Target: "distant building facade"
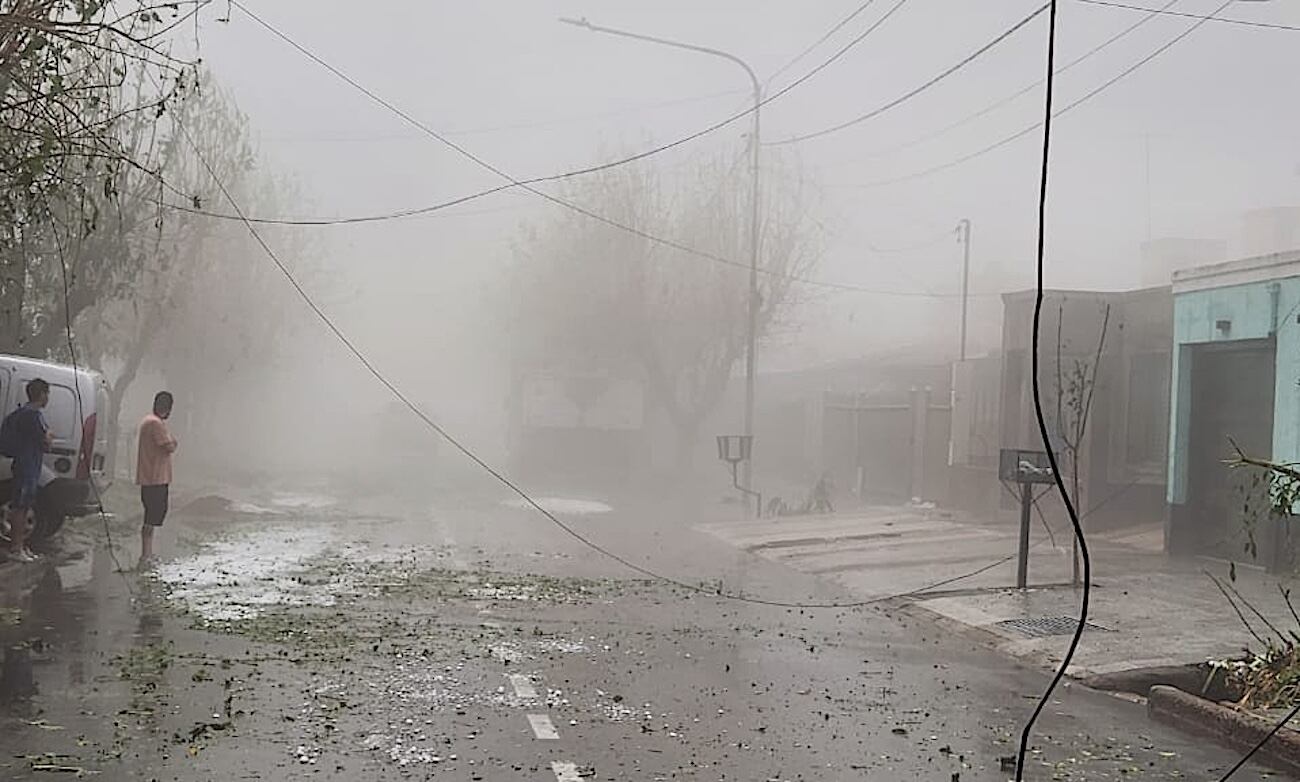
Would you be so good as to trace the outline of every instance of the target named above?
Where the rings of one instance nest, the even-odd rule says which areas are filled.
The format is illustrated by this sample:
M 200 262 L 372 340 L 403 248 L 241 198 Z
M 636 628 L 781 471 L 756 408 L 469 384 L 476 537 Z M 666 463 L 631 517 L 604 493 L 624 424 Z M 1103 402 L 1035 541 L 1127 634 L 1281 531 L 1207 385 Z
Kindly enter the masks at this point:
M 1164 286 L 1123 292 L 1045 291 L 1040 329 L 1039 358 L 1040 391 L 1047 425 L 1058 456 L 1068 463 L 1072 452 L 1077 454 L 1077 468 L 1081 511 L 1089 528 L 1103 528 L 1158 523 L 1165 517 L 1165 473 L 1172 322 L 1172 291 Z M 999 428 L 996 440 L 1001 448 L 1043 449 L 1033 403 L 1032 382 L 1032 327 L 1035 291 L 1023 291 L 1004 295 L 1005 313 L 1000 381 Z M 987 462 L 984 469 L 989 481 L 996 482 L 996 462 Z

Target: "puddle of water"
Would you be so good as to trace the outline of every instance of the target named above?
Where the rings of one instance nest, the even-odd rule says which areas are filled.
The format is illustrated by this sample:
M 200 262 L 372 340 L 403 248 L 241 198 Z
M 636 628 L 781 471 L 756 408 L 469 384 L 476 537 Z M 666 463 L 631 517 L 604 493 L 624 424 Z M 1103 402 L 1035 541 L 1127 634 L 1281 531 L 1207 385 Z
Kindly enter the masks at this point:
M 544 497 L 536 500 L 539 505 L 549 512 L 559 515 L 597 515 L 613 512 L 613 507 L 598 501 L 569 498 L 562 498 Z M 502 503 L 506 506 L 517 509 L 532 510 L 532 506 L 520 498 Z

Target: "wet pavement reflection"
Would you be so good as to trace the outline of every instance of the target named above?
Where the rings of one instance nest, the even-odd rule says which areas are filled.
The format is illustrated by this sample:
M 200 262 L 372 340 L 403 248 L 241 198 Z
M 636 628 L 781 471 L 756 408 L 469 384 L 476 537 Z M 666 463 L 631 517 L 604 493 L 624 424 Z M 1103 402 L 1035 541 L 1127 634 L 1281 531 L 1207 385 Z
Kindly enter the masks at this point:
M 326 498 L 284 494 L 241 499 L 202 498 L 177 513 L 171 559 L 146 573 L 122 573 L 104 547 L 31 571 L 0 617 L 5 654 L 0 674 L 0 779 L 37 780 L 55 774 L 129 780 L 290 779 L 562 779 L 805 780 L 886 779 L 999 780 L 1025 705 L 1043 683 L 1041 676 L 878 610 L 807 612 L 738 606 L 660 583 L 614 576 L 565 542 L 551 544 L 528 512 L 503 507 L 500 498 L 450 511 L 432 506 L 363 517 Z M 1034 758 L 1041 779 L 1175 779 L 1201 775 L 1227 757 L 1149 725 L 1139 708 L 1071 689 L 1052 707 Z M 613 509 L 594 514 L 585 503 L 570 503 L 574 519 L 589 516 L 594 528 L 627 523 L 628 547 L 652 548 L 630 536 L 663 533 L 648 522 L 629 524 Z M 758 562 L 742 565 L 752 583 L 775 589 L 791 576 Z M 679 550 L 725 565 L 722 556 L 677 533 Z

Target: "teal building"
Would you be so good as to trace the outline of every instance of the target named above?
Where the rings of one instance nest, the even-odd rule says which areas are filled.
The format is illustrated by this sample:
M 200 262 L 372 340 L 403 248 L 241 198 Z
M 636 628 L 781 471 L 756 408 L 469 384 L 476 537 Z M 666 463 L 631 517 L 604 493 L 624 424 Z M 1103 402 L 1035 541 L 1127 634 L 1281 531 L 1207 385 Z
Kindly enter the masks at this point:
M 1288 523 L 1267 517 L 1265 490 L 1249 468 L 1233 468 L 1229 463 L 1238 447 L 1247 454 L 1283 462 L 1300 462 L 1300 251 L 1247 258 L 1173 273 L 1173 338 L 1167 493 L 1169 508 L 1165 532 L 1166 548 L 1172 553 L 1207 555 L 1279 569 L 1291 568 Z

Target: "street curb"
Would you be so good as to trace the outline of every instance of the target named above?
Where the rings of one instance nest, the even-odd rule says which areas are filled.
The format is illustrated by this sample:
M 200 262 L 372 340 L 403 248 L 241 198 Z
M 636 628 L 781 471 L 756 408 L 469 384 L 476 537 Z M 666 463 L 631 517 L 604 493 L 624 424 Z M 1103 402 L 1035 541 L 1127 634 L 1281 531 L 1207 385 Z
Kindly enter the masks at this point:
M 1179 665 L 1168 665 L 1130 668 L 1101 674 L 1096 674 L 1083 679 L 1084 684 L 1093 689 L 1109 692 L 1125 692 L 1145 697 L 1154 686 L 1169 686 L 1204 699 L 1217 702 L 1240 699 L 1241 693 L 1229 685 L 1222 671 L 1217 670 L 1207 663 Z
M 1007 655 L 998 649 L 998 645 L 1008 639 L 988 628 L 963 622 L 920 605 L 917 599 L 925 599 L 920 596 L 900 598 L 883 604 L 912 618 L 932 624 L 954 635 L 982 645 L 1015 661 L 1019 664 L 1025 665 L 1028 661 L 1013 655 Z
M 1148 699 L 1148 714 L 1151 719 L 1192 734 L 1212 739 L 1229 748 L 1243 753 L 1252 750 L 1275 726 L 1267 720 L 1235 710 L 1165 685 L 1152 686 Z M 1262 763 L 1300 778 L 1300 733 L 1284 729 L 1267 742 L 1254 757 Z

